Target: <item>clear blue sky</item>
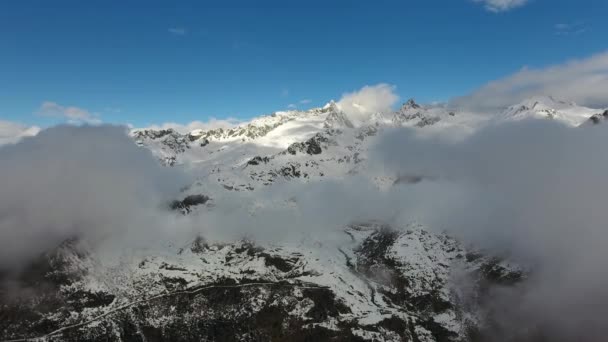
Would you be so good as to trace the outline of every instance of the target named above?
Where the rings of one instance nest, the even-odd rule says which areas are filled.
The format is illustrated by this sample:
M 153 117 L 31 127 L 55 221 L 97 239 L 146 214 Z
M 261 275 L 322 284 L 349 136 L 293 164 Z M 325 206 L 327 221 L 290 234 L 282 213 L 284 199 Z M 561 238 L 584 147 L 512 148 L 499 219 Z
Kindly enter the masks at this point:
M 326 1 L 159 1 L 6 0 L 0 2 L 0 119 L 44 126 L 61 120 L 37 115 L 43 101 L 52 101 L 61 106 L 75 106 L 100 115 L 104 122 L 132 123 L 139 126 L 170 121 L 183 123 L 215 117 L 245 118 L 286 108 L 288 104 L 308 99 L 313 101 L 300 107 L 316 106 L 365 85 L 383 82 L 395 85 L 401 98 L 415 97 L 423 102 L 448 99 L 466 93 L 491 80 L 511 74 L 524 66 L 542 67 L 608 50 L 608 0 L 530 0 L 522 6 L 498 13 L 487 10 L 483 4 L 472 0 Z M 557 24 L 567 24 L 567 34 L 557 34 Z

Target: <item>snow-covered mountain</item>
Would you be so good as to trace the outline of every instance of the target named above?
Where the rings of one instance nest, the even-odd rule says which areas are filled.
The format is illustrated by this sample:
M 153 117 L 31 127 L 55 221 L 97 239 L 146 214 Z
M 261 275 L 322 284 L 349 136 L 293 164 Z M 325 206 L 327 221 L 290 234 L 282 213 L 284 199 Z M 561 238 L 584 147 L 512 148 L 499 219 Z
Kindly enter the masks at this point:
M 530 118 L 557 120 L 576 127 L 588 121 L 595 121 L 604 110 L 592 109 L 549 97 L 535 97 L 513 106 L 497 114 L 482 115 L 440 106 L 419 105 L 411 98 L 395 112 L 370 114 L 368 119 L 355 126 L 345 113 L 333 101 L 321 108 L 316 108 L 306 111 L 284 111 L 257 118 L 248 123 L 227 129 L 222 128 L 205 131 L 197 130 L 183 135 L 171 130 L 152 131 L 148 130 L 134 130 L 132 134 L 137 143 L 151 149 L 164 164 L 171 165 L 181 165 L 193 171 L 202 182 L 218 183 L 225 188 L 233 190 L 254 189 L 271 184 L 279 179 L 298 179 L 305 182 L 326 179 L 339 179 L 347 175 L 365 174 L 369 165 L 362 163 L 367 157 L 370 147 L 382 132 L 398 127 L 409 127 L 422 133 L 435 134 L 452 133 L 467 134 L 488 123 L 499 121 L 514 121 Z M 396 180 L 387 175 L 377 179 L 379 185 Z
M 42 256 L 17 277 L 17 287 L 28 295 L 0 293 L 0 340 L 70 341 L 75 340 L 140 341 L 479 341 L 476 332 L 485 319 L 480 311 L 490 286 L 511 286 L 527 278 L 524 269 L 420 225 L 389 226 L 381 222 L 354 222 L 338 230 L 345 243 L 303 237 L 280 243 L 247 240 L 217 241 L 202 235 L 182 242 L 178 239 L 158 242 L 158 246 L 117 255 L 111 252 L 112 263 L 106 262 L 107 255 L 93 252 L 87 242 L 74 238 Z M 420 182 L 420 175 L 387 174 L 369 162 L 373 144 L 385 133 L 397 127 L 408 127 L 422 134 L 439 134 L 452 129 L 465 134 L 492 120 L 519 120 L 526 117 L 546 117 L 574 125 L 597 121 L 602 112 L 549 98 L 535 98 L 510 107 L 498 115 L 486 117 L 441 106 L 425 106 L 410 100 L 393 113 L 372 113 L 366 120 L 354 122 L 335 102 L 310 110 L 277 112 L 234 127 L 194 131 L 184 134 L 171 129 L 158 130 L 140 129 L 130 132 L 137 145 L 150 150 L 165 166 L 182 168 L 194 176 L 194 182 L 169 207 L 180 215 L 205 217 L 231 198 L 250 201 L 239 206 L 254 216 L 262 191 L 290 184 L 321 184 L 327 180 L 340 181 L 356 176 L 366 178 L 381 190 L 402 184 Z M 298 206 L 294 199 L 276 197 L 273 206 Z M 457 279 L 466 279 L 467 289 L 459 288 Z M 12 275 L 0 274 L 1 280 Z
M 598 110 L 580 106 L 573 102 L 562 101 L 550 96 L 536 96 L 509 107 L 501 114 L 501 119 L 512 120 L 519 120 L 529 118 L 546 118 L 558 120 L 572 126 L 579 126 L 589 119 L 593 115 L 598 113 Z
M 468 117 L 465 112 L 461 115 L 442 107 L 422 106 L 409 99 L 396 113 L 373 113 L 367 120 L 355 126 L 345 113 L 339 109 L 336 103 L 330 102 L 326 106 L 305 111 L 292 111 L 278 112 L 255 119 L 249 123 L 227 129 L 222 128 L 205 131 L 198 130 L 183 135 L 171 130 L 154 131 L 144 130 L 135 130 L 131 133 L 138 144 L 149 147 L 166 165 L 181 165 L 193 171 L 203 183 L 218 183 L 230 190 L 254 189 L 271 184 L 279 179 L 298 179 L 305 182 L 323 179 L 338 179 L 345 176 L 365 172 L 367 165 L 361 162 L 366 159 L 369 148 L 379 133 L 396 127 L 431 128 L 441 129 L 446 127 L 459 126 L 466 127 Z
M 524 273 L 516 267 L 465 248 L 448 236 L 431 234 L 422 227 L 414 225 L 400 229 L 370 224 L 346 226 L 343 233 L 351 237 L 351 244 L 338 247 L 321 244 L 255 245 L 246 241 L 223 244 L 208 244 L 200 237 L 183 246 L 168 246 L 163 253 L 147 254 L 125 260 L 115 269 L 104 268 L 81 242 L 70 240 L 43 256 L 21 276 L 19 284 L 31 292 L 3 304 L 2 337 L 6 339 L 30 338 L 42 340 L 99 340 L 144 341 L 152 340 L 215 341 L 466 341 L 482 319 L 476 309 L 483 300 L 483 288 L 495 284 L 507 285 L 520 280 Z M 451 277 L 454 271 L 469 278 L 479 297 L 471 298 L 451 288 Z

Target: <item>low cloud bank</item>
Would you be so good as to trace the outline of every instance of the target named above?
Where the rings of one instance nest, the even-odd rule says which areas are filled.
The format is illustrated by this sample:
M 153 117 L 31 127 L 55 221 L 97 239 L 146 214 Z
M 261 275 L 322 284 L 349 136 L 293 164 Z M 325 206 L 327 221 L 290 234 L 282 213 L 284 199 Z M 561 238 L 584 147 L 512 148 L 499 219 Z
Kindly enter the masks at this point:
M 487 83 L 470 94 L 452 99 L 450 105 L 459 108 L 464 108 L 479 111 L 492 111 L 498 108 L 503 108 L 520 102 L 534 96 L 553 96 L 561 100 L 573 101 L 580 105 L 596 108 L 608 107 L 608 55 L 608 51 L 590 57 L 544 68 L 525 68 L 512 75 Z
M 59 118 L 67 120 L 67 122 L 76 124 L 80 123 L 99 124 L 101 121 L 98 113 L 93 113 L 85 109 L 73 106 L 66 106 L 50 101 L 44 101 L 41 105 L 38 111 L 39 115 L 43 116 Z
M 511 10 L 522 6 L 529 2 L 526 0 L 473 0 L 474 2 L 483 4 L 486 10 L 493 12 L 503 12 Z
M 151 153 L 136 146 L 126 133 L 126 128 L 113 126 L 82 127 L 58 126 L 40 132 L 37 136 L 24 139 L 17 144 L 0 147 L 0 268 L 17 268 L 68 238 L 82 236 L 94 241 L 99 241 L 131 231 L 138 231 L 140 237 L 152 231 L 161 229 L 158 217 L 162 207 L 177 191 L 185 178 L 170 169 L 162 168 Z
M 40 131 L 40 127 L 33 126 L 29 127 L 15 122 L 8 121 L 4 121 L 0 120 L 0 145 L 10 144 L 18 142 L 21 138 L 36 135 Z
M 395 92 L 395 87 L 387 84 L 382 83 L 371 86 L 365 86 L 359 90 L 349 93 L 345 93 L 337 103 L 340 110 L 344 111 L 347 115 L 355 124 L 367 120 L 371 114 L 381 112 L 387 112 L 391 111 L 393 105 L 398 101 L 399 97 Z
M 438 137 L 417 137 L 413 131 L 398 130 L 387 136 L 375 149 L 376 163 L 401 174 L 425 176 L 426 181 L 408 187 L 415 190 L 419 209 L 403 207 L 432 227 L 446 230 L 464 240 L 508 256 L 532 267 L 531 277 L 520 286 L 497 293 L 487 313 L 495 322 L 486 341 L 601 341 L 605 339 L 608 313 L 608 275 L 605 271 L 608 254 L 608 212 L 604 209 L 608 201 L 608 156 L 604 150 L 608 132 L 604 127 L 569 128 L 547 120 L 521 122 L 486 128 L 461 142 L 447 142 Z

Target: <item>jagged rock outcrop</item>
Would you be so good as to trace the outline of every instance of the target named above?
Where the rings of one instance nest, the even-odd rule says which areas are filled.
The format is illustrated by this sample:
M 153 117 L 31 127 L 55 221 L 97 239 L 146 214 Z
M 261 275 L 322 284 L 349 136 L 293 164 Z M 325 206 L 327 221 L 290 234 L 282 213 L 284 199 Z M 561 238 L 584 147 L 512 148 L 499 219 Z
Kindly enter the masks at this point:
M 409 99 L 408 101 L 401 106 L 399 110 L 395 112 L 392 119 L 392 123 L 397 126 L 399 126 L 412 121 L 416 121 L 415 126 L 418 127 L 423 127 L 432 125 L 440 121 L 442 119 L 440 117 L 430 114 L 428 110 L 415 102 L 413 99 Z
M 170 210 L 178 210 L 185 214 L 189 213 L 193 207 L 206 204 L 210 199 L 210 197 L 205 195 L 199 194 L 189 195 L 184 198 L 185 199 L 179 200 L 174 200 L 170 205 Z
M 322 109 L 325 113 L 329 113 L 326 118 L 324 124 L 324 128 L 329 129 L 350 128 L 354 128 L 354 125 L 344 112 L 340 110 L 335 102 L 332 101 Z
M 270 160 L 270 158 L 268 157 L 255 156 L 247 162 L 247 166 L 248 165 L 256 166 L 262 164 L 267 164 Z
M 608 110 L 605 110 L 603 113 L 599 114 L 595 114 L 590 117 L 589 120 L 592 124 L 599 124 L 606 120 L 608 120 Z
M 316 155 L 322 153 L 322 146 L 326 146 L 331 143 L 330 139 L 321 133 L 318 133 L 309 139 L 303 142 L 297 142 L 292 144 L 288 147 L 286 152 L 292 155 L 296 155 L 298 153 L 305 153 L 309 155 Z

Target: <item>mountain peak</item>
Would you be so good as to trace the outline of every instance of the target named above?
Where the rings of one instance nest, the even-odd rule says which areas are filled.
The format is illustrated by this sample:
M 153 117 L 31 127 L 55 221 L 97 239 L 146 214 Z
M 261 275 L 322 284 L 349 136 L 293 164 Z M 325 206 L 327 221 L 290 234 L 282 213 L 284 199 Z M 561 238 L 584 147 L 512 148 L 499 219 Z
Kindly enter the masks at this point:
M 525 107 L 529 109 L 533 109 L 541 107 L 545 107 L 556 109 L 567 107 L 576 107 L 577 105 L 576 103 L 556 98 L 550 95 L 538 95 L 526 99 L 515 105 L 510 108 L 521 108 Z
M 339 109 L 337 103 L 333 100 L 332 100 L 329 102 L 321 108 L 325 111 L 339 111 Z
M 403 104 L 401 108 L 402 110 L 411 109 L 418 109 L 422 107 L 418 104 L 418 102 L 417 104 L 413 98 L 410 98 Z
M 577 126 L 586 121 L 591 115 L 595 114 L 595 110 L 586 107 L 580 106 L 573 102 L 563 100 L 547 95 L 538 95 L 524 100 L 517 104 L 509 107 L 503 112 L 503 117 L 509 119 L 518 120 L 531 117 L 555 119 L 573 126 Z

